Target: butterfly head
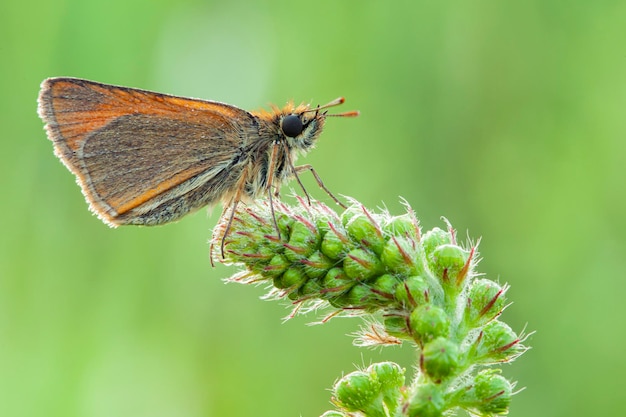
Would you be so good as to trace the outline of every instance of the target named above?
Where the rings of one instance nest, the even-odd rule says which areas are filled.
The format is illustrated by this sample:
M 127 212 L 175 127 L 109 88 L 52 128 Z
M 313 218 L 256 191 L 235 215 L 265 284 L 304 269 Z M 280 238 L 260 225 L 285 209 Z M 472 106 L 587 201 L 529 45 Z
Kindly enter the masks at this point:
M 328 114 L 328 108 L 342 104 L 345 99 L 339 98 L 325 105 L 312 107 L 304 104 L 295 107 L 291 102 L 284 109 L 275 109 L 274 114 L 274 119 L 279 135 L 286 140 L 290 148 L 295 150 L 306 151 L 310 149 L 315 143 L 322 131 L 327 117 L 353 117 L 358 115 L 358 112 L 354 111 L 332 114 Z

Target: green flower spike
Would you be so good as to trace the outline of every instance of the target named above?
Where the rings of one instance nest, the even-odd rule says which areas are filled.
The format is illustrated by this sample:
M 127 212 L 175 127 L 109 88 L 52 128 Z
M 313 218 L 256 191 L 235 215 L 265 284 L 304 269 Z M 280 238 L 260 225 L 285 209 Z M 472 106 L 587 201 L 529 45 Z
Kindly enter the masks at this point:
M 357 346 L 397 345 L 409 340 L 416 348 L 419 360 L 415 367 L 416 376 L 405 386 L 405 369 L 392 362 L 376 363 L 361 371 L 355 371 L 339 379 L 333 389 L 333 400 L 336 410 L 327 411 L 323 416 L 423 417 L 453 415 L 461 408 L 474 415 L 493 416 L 507 414 L 514 385 L 489 366 L 512 361 L 528 349 L 522 344 L 527 336 L 517 334 L 499 318 L 507 305 L 505 297 L 508 287 L 484 278 L 476 279 L 477 247 L 460 245 L 450 224 L 446 222 L 446 229 L 435 228 L 423 233 L 412 209 L 399 216 L 371 212 L 355 200 L 350 200 L 350 205 L 340 216 L 320 202 L 306 203 L 301 200 L 299 205 L 291 206 L 275 201 L 273 208 L 265 201 L 237 208 L 225 239 L 230 214 L 224 216 L 214 231 L 212 258 L 228 265 L 237 264 L 243 269 L 227 281 L 251 284 L 265 284 L 270 288 L 266 298 L 289 299 L 295 307 L 289 317 L 324 308 L 330 312 L 321 322 L 336 316 L 361 316 L 367 321 L 354 340 Z M 224 238 L 224 258 L 220 251 Z

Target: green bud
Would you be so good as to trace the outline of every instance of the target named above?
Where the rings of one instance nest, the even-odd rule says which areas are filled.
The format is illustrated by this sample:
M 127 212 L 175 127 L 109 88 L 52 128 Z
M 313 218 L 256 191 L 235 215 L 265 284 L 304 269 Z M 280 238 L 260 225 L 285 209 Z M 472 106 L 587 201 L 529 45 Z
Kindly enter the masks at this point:
M 286 296 L 287 296 L 288 299 L 292 301 L 297 301 L 301 299 L 302 298 L 300 295 L 299 289 L 295 288 L 297 289 L 289 289 Z
M 263 275 L 271 277 L 277 277 L 281 275 L 286 271 L 290 264 L 287 260 L 283 255 L 277 254 L 270 261 L 263 269 Z
M 452 243 L 452 241 L 450 233 L 441 229 L 436 227 L 429 231 L 424 234 L 421 241 L 425 253 L 429 258 L 438 246 Z
M 260 273 L 264 271 L 266 266 L 273 258 L 276 254 L 271 249 L 263 245 L 259 245 L 255 250 L 251 251 L 245 251 L 240 254 L 241 260 L 243 262 L 251 269 L 256 272 Z
M 319 296 L 320 292 L 321 292 L 322 288 L 318 280 L 314 279 L 309 279 L 299 288 L 298 295 L 302 297 Z
M 338 230 L 335 225 L 330 230 L 325 233 L 321 243 L 321 250 L 324 255 L 333 260 L 338 260 L 343 258 L 345 254 L 350 250 L 349 239 Z
M 366 415 L 381 416 L 385 415 L 382 405 L 381 390 L 381 385 L 376 375 L 369 372 L 359 371 L 355 371 L 341 378 L 335 385 L 333 389 L 336 403 L 345 410 L 354 412 L 359 411 L 366 413 Z
M 335 308 L 339 309 L 343 309 L 352 307 L 351 300 L 348 296 L 347 294 L 338 294 L 340 295 L 335 295 L 332 297 L 325 297 L 330 305 Z
M 522 354 L 525 348 L 521 345 L 520 340 L 516 333 L 506 324 L 497 320 L 493 320 L 484 327 L 479 338 L 478 343 L 475 349 L 475 356 L 483 363 L 507 362 Z
M 460 358 L 459 347 L 454 342 L 443 337 L 439 337 L 425 344 L 422 353 L 422 365 L 424 370 L 430 377 L 433 381 L 438 382 L 454 374 L 460 362 Z
M 385 240 L 379 227 L 373 220 L 373 219 L 362 212 L 361 214 L 354 215 L 346 225 L 346 230 L 349 236 L 356 242 L 369 248 L 379 256 L 385 243 Z
M 351 204 L 346 210 L 345 209 L 341 215 L 341 221 L 343 226 L 345 227 L 351 221 L 353 217 L 363 215 L 363 210 L 362 206 L 354 204 Z
M 381 391 L 383 396 L 383 400 L 389 410 L 393 412 L 399 404 L 399 400 L 401 396 L 401 389 L 404 385 L 405 381 L 405 370 L 395 363 L 391 362 L 382 362 L 370 365 L 367 369 L 368 372 L 376 374 L 381 386 Z
M 281 234 L 282 239 L 280 240 L 283 241 L 288 240 L 288 236 L 290 235 L 291 229 L 295 220 L 292 216 L 290 216 L 285 213 L 277 213 L 276 218 L 277 224 Z M 272 226 L 272 231 L 274 230 Z
M 354 249 L 349 252 L 344 260 L 343 265 L 345 271 L 349 278 L 360 281 L 365 281 L 378 275 L 383 271 L 382 265 L 376 256 L 371 252 L 367 250 L 358 248 L 360 249 Z
M 376 294 L 372 292 L 371 288 L 365 284 L 356 284 L 346 293 L 344 299 L 347 304 L 346 306 L 357 307 L 371 307 L 369 305 L 372 301 L 377 299 Z
M 303 221 L 297 221 L 292 224 L 291 233 L 288 244 L 285 244 L 285 249 L 284 253 L 288 260 L 292 262 L 296 262 L 313 254 L 318 248 L 320 241 L 320 236 L 313 224 L 306 223 Z
M 324 277 L 321 284 L 323 288 L 322 291 L 322 297 L 326 299 L 333 298 L 346 292 L 355 284 L 355 281 L 351 279 L 347 276 L 342 268 L 336 267 L 329 270 Z
M 282 254 L 285 250 L 284 246 L 284 242 L 288 240 L 288 235 L 281 232 L 281 236 L 279 239 L 275 230 L 273 229 L 259 238 L 259 246 L 264 246 L 267 250 L 273 254 Z
M 476 375 L 472 389 L 466 394 L 466 398 L 471 400 L 470 402 L 465 399 L 461 400 L 467 404 L 467 408 L 477 412 L 482 415 L 502 415 L 507 414 L 511 401 L 513 385 L 505 378 L 498 374 L 497 370 L 485 370 Z
M 294 290 L 299 288 L 307 279 L 307 277 L 301 269 L 296 267 L 292 267 L 287 269 L 284 274 L 278 277 L 274 278 L 273 282 L 275 287 L 281 289 L 290 289 Z
M 396 287 L 395 297 L 398 303 L 402 306 L 408 308 L 424 304 L 429 302 L 430 294 L 429 296 L 430 288 L 425 279 L 419 275 L 417 276 L 412 276 L 407 278 Z
M 247 265 L 251 263 L 244 255 L 245 254 L 255 253 L 258 249 L 260 240 L 256 233 L 250 232 L 244 232 L 238 231 L 235 233 L 231 233 L 228 238 L 229 239 L 226 243 L 225 249 L 225 253 L 228 259 L 234 262 L 241 262 Z M 219 243 L 221 246 L 221 241 Z
M 401 237 L 405 237 L 417 241 L 419 236 L 419 226 L 413 216 L 408 213 L 402 215 L 393 217 L 383 224 L 382 229 L 386 234 Z
M 395 276 L 388 274 L 384 274 L 375 279 L 375 280 L 370 286 L 372 292 L 377 295 L 377 298 L 382 302 L 386 304 L 394 301 L 394 297 L 397 285 L 399 284 L 399 280 Z
M 396 237 L 394 236 L 386 242 L 381 254 L 381 260 L 384 266 L 389 270 L 397 274 L 412 275 L 417 275 L 422 271 L 421 260 L 421 256 L 419 253 L 420 248 L 414 240 L 406 237 Z
M 333 262 L 324 255 L 319 251 L 315 251 L 312 255 L 307 258 L 300 261 L 303 265 L 303 268 L 305 272 L 310 278 L 314 279 L 323 277 L 333 265 Z
M 330 231 L 329 220 L 327 216 L 323 216 L 321 217 L 316 217 L 314 222 L 316 228 L 320 234 L 322 238 L 323 238 L 328 231 Z
M 439 245 L 435 250 L 434 250 L 430 259 L 429 265 L 436 275 L 445 282 L 456 283 L 456 277 L 463 268 L 468 258 L 469 253 L 459 246 L 451 244 Z
M 445 409 L 446 402 L 444 397 L 443 388 L 439 385 L 431 383 L 418 385 L 410 397 L 407 412 L 408 417 L 442 417 Z
M 447 314 L 442 308 L 429 304 L 424 304 L 414 309 L 411 313 L 409 321 L 413 336 L 415 340 L 418 344 L 422 345 L 436 338 L 447 336 L 450 328 L 450 320 Z
M 506 289 L 491 280 L 485 279 L 478 279 L 472 282 L 468 299 L 468 304 L 466 308 L 466 318 L 471 326 L 476 327 L 482 326 L 496 317 L 501 313 L 505 306 L 506 301 L 504 295 Z
M 381 384 L 383 390 L 388 389 L 399 389 L 405 384 L 405 370 L 397 364 L 393 362 L 385 361 L 387 362 L 374 363 L 367 368 L 367 371 L 375 373 L 378 377 L 378 379 Z

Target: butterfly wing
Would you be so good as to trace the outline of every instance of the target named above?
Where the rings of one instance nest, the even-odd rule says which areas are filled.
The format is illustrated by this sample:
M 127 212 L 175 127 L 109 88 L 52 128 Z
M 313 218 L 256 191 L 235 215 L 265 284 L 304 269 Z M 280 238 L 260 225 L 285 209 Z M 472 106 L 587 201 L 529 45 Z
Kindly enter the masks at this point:
M 204 205 L 214 203 L 231 191 L 241 171 L 239 164 L 241 143 L 256 131 L 256 118 L 246 111 L 221 103 L 178 97 L 135 89 L 113 86 L 72 78 L 53 78 L 43 82 L 39 100 L 39 115 L 45 122 L 49 138 L 53 141 L 56 154 L 74 174 L 92 210 L 109 225 L 130 224 L 158 224 L 177 219 L 186 213 Z

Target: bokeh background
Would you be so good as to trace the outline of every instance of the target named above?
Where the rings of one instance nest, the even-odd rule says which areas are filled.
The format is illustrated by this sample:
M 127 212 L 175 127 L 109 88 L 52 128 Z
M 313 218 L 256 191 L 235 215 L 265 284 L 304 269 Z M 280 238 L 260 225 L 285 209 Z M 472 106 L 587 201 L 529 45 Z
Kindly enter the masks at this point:
M 89 213 L 73 177 L 55 158 L 35 111 L 39 84 L 47 76 L 71 76 L 189 96 L 224 101 L 249 110 L 292 99 L 320 104 L 343 94 L 347 99 L 345 110 L 360 109 L 361 118 L 329 120 L 316 150 L 307 157 L 334 192 L 354 196 L 371 208 L 385 204 L 394 213 L 401 212 L 400 196 L 411 202 L 426 229 L 441 225 L 445 215 L 463 236 L 482 237 L 480 271 L 512 286 L 508 298 L 514 302 L 503 318 L 517 330 L 537 331 L 527 342 L 534 348 L 503 371 L 526 389 L 513 399 L 510 416 L 561 416 L 624 415 L 626 400 L 623 391 L 626 368 L 626 245 L 624 241 L 626 205 L 626 1 L 353 1 L 317 0 L 313 2 L 265 1 L 117 0 L 94 2 L 56 0 L 0 3 L 0 166 L 2 213 L 0 217 L 0 415 L 13 417 L 208 416 L 317 416 L 330 407 L 328 389 L 340 374 L 376 360 L 393 359 L 410 369 L 415 360 L 411 347 L 369 351 L 353 347 L 346 334 L 358 329 L 358 320 L 335 320 L 323 326 L 306 326 L 315 316 L 280 322 L 288 311 L 283 304 L 259 301 L 263 289 L 224 284 L 219 280 L 235 272 L 233 268 L 210 268 L 207 242 L 221 209 L 203 210 L 167 227 L 109 229 Z M 307 188 L 321 200 L 329 200 L 306 175 Z

